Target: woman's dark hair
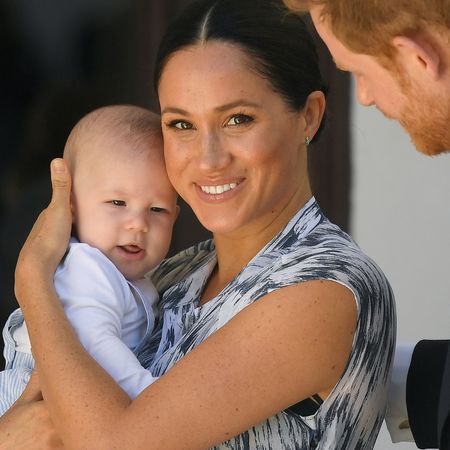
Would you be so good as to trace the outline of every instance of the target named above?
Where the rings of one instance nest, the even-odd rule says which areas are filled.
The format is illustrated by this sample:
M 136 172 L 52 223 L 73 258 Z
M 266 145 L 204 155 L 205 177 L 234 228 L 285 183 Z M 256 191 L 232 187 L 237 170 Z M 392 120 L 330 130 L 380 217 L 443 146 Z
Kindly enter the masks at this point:
M 288 11 L 280 0 L 197 0 L 190 4 L 170 25 L 160 44 L 155 65 L 154 85 L 157 89 L 164 66 L 172 54 L 188 46 L 212 40 L 222 41 L 235 44 L 248 54 L 254 62 L 254 69 L 271 84 L 275 91 L 279 93 L 293 110 L 298 111 L 304 107 L 308 95 L 314 91 L 326 92 L 319 69 L 318 56 L 313 41 L 301 17 Z

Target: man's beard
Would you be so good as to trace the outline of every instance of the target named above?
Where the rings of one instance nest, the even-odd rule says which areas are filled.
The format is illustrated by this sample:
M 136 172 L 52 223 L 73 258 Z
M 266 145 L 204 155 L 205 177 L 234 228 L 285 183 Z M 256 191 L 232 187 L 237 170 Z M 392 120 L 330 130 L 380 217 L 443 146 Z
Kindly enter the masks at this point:
M 424 94 L 422 98 L 418 101 L 418 93 L 421 91 L 409 85 L 404 87 L 404 92 L 406 99 L 405 106 L 398 119 L 402 126 L 410 136 L 413 143 L 418 151 L 429 156 L 433 156 L 442 153 L 450 151 L 450 102 L 444 95 L 440 98 L 433 98 Z

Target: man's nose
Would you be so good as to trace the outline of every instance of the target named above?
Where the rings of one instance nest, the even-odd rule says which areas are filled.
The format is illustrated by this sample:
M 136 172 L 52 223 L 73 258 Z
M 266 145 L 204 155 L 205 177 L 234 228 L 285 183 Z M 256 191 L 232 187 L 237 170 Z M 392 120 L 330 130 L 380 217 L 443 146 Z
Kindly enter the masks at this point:
M 357 98 L 359 103 L 364 106 L 371 106 L 374 104 L 374 100 L 372 95 L 365 82 L 359 78 L 355 77 L 356 88 Z

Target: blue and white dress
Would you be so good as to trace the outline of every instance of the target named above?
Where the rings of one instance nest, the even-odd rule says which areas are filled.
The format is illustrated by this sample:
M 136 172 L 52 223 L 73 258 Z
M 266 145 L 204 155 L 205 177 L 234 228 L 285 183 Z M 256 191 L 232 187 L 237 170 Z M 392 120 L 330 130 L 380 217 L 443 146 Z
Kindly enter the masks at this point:
M 151 276 L 161 296 L 161 319 L 155 333 L 138 354 L 139 361 L 157 377 L 161 376 L 190 351 L 219 329 L 246 307 L 276 289 L 311 280 L 332 280 L 347 287 L 354 293 L 358 314 L 356 331 L 348 364 L 342 376 L 330 394 L 313 415 L 303 416 L 290 409 L 278 413 L 256 426 L 214 448 L 240 450 L 292 450 L 296 449 L 359 450 L 373 448 L 385 413 L 386 397 L 395 342 L 396 319 L 393 294 L 385 276 L 373 261 L 364 254 L 353 240 L 324 216 L 313 197 L 290 221 L 280 233 L 260 251 L 222 292 L 204 305 L 199 305 L 199 300 L 208 278 L 217 263 L 213 240 L 203 242 L 163 262 Z

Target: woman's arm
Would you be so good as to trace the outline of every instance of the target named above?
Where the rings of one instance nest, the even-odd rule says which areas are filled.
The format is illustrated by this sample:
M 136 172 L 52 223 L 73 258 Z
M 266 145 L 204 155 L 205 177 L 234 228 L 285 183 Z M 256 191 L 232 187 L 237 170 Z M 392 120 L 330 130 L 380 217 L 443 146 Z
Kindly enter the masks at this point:
M 234 436 L 281 410 L 313 394 L 330 390 L 342 374 L 351 348 L 356 320 L 356 308 L 354 296 L 348 289 L 332 282 L 320 281 L 304 283 L 275 291 L 246 308 L 225 326 L 192 351 L 132 403 L 117 385 L 83 349 L 70 326 L 54 290 L 52 280 L 53 273 L 67 243 L 69 233 L 58 231 L 59 227 L 69 230 L 68 174 L 64 172 L 53 175 L 56 190 L 49 208 L 39 220 L 22 250 L 17 269 L 16 291 L 28 324 L 34 353 L 39 366 L 42 391 L 52 418 L 67 448 L 93 448 L 110 450 L 116 448 L 188 449 L 207 448 Z

